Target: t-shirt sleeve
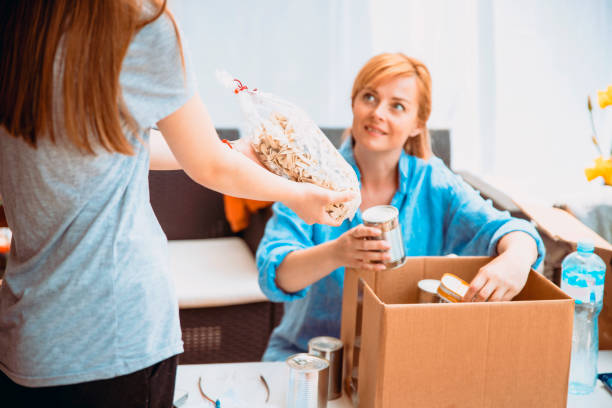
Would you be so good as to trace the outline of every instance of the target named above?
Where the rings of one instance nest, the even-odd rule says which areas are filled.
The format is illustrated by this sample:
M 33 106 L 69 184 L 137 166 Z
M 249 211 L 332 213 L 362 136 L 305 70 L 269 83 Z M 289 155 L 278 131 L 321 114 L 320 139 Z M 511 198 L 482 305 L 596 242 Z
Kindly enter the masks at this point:
M 259 273 L 259 285 L 265 295 L 273 302 L 282 302 L 291 301 L 305 297 L 310 286 L 294 293 L 288 293 L 282 290 L 276 283 L 276 271 L 287 255 L 293 251 L 308 248 L 314 246 L 312 238 L 312 226 L 307 224 L 296 215 L 291 209 L 280 203 L 275 203 L 273 207 L 274 213 L 266 226 L 265 232 L 259 245 L 256 256 L 257 265 Z
M 184 36 L 180 36 L 185 63 L 183 67 L 181 51 L 173 23 L 168 15 L 164 14 L 158 19 L 144 27 L 134 36 L 123 62 L 120 77 L 120 81 L 123 97 L 129 111 L 141 129 L 146 129 L 177 110 L 182 106 L 194 95 L 196 88 L 195 78 L 191 65 Z

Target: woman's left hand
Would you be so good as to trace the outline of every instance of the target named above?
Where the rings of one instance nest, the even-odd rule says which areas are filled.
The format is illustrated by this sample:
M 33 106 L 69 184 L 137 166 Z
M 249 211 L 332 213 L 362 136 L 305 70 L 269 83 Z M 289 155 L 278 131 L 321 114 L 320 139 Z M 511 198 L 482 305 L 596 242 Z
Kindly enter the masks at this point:
M 464 302 L 505 301 L 510 300 L 520 292 L 525 284 L 530 270 L 530 266 L 517 261 L 515 257 L 502 255 L 498 256 L 481 268 L 476 276 L 470 284 L 470 286 L 463 299 Z
M 470 284 L 470 287 L 463 298 L 463 302 L 508 301 L 515 297 L 523 288 L 527 280 L 531 267 L 538 255 L 537 246 L 534 239 L 526 233 L 519 231 L 514 231 L 501 238 L 497 247 L 499 255 L 481 268 Z

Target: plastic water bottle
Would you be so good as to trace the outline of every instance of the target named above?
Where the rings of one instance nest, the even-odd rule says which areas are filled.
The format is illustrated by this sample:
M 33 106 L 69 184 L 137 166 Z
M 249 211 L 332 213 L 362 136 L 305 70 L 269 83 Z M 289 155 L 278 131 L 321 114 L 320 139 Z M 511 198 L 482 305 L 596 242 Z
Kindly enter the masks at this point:
M 566 256 L 562 263 L 562 276 L 561 289 L 575 300 L 574 324 L 573 331 L 569 385 L 569 393 L 574 394 L 587 394 L 593 391 L 596 383 L 598 352 L 598 317 L 603 305 L 603 299 L 604 283 L 606 266 L 602 259 L 594 253 L 594 247 L 591 242 L 578 242 L 577 251 Z

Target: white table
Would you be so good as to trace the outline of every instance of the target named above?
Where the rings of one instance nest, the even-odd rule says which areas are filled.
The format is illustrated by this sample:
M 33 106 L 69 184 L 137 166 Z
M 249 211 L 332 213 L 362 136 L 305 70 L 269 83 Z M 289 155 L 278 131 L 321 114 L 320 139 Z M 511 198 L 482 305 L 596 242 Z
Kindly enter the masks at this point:
M 202 377 L 204 391 L 211 398 L 220 398 L 222 408 L 248 407 L 276 408 L 285 407 L 286 392 L 288 381 L 288 366 L 283 362 L 268 363 L 262 362 L 247 363 L 216 364 L 198 365 L 179 365 L 177 376 L 177 389 L 182 389 L 187 391 L 189 395 L 187 402 L 180 408 L 193 408 L 198 407 L 211 408 L 212 404 L 204 400 L 198 392 L 198 378 Z M 567 408 L 587 408 L 612 407 L 612 394 L 605 389 L 602 383 L 598 379 L 595 391 L 591 394 L 583 396 L 569 395 Z M 598 372 L 612 372 L 612 351 L 600 351 Z M 341 398 L 328 402 L 328 408 L 353 408 L 348 396 L 344 395 Z M 264 376 L 270 388 L 270 403 L 265 404 L 265 389 L 259 378 L 260 374 Z
M 603 383 L 599 380 L 597 380 L 595 390 L 593 393 L 581 396 L 569 395 L 567 407 L 570 408 L 589 408 L 612 407 L 612 394 L 605 389 Z M 598 370 L 599 373 L 608 372 L 612 372 L 612 350 L 599 351 Z
M 252 363 L 212 364 L 198 365 L 179 365 L 177 374 L 176 388 L 188 391 L 188 401 L 180 408 L 192 408 L 199 407 L 212 408 L 212 404 L 202 398 L 198 390 L 198 378 L 202 377 L 202 387 L 207 396 L 214 399 L 220 399 L 222 408 L 265 408 L 284 408 L 286 404 L 286 397 L 289 369 L 285 362 L 254 362 Z M 328 408 L 353 408 L 348 396 L 344 395 L 340 398 L 328 402 Z M 270 389 L 270 402 L 265 403 L 266 393 L 265 388 L 259 378 L 260 374 L 264 376 Z

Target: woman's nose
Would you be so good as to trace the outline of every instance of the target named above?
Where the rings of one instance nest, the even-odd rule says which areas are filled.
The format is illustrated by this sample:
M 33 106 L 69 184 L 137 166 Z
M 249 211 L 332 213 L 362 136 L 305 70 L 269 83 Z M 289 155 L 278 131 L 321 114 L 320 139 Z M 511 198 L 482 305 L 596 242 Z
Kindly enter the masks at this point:
M 385 117 L 384 114 L 383 104 L 381 103 L 377 104 L 372 110 L 371 114 L 374 119 L 379 120 L 384 120 Z

